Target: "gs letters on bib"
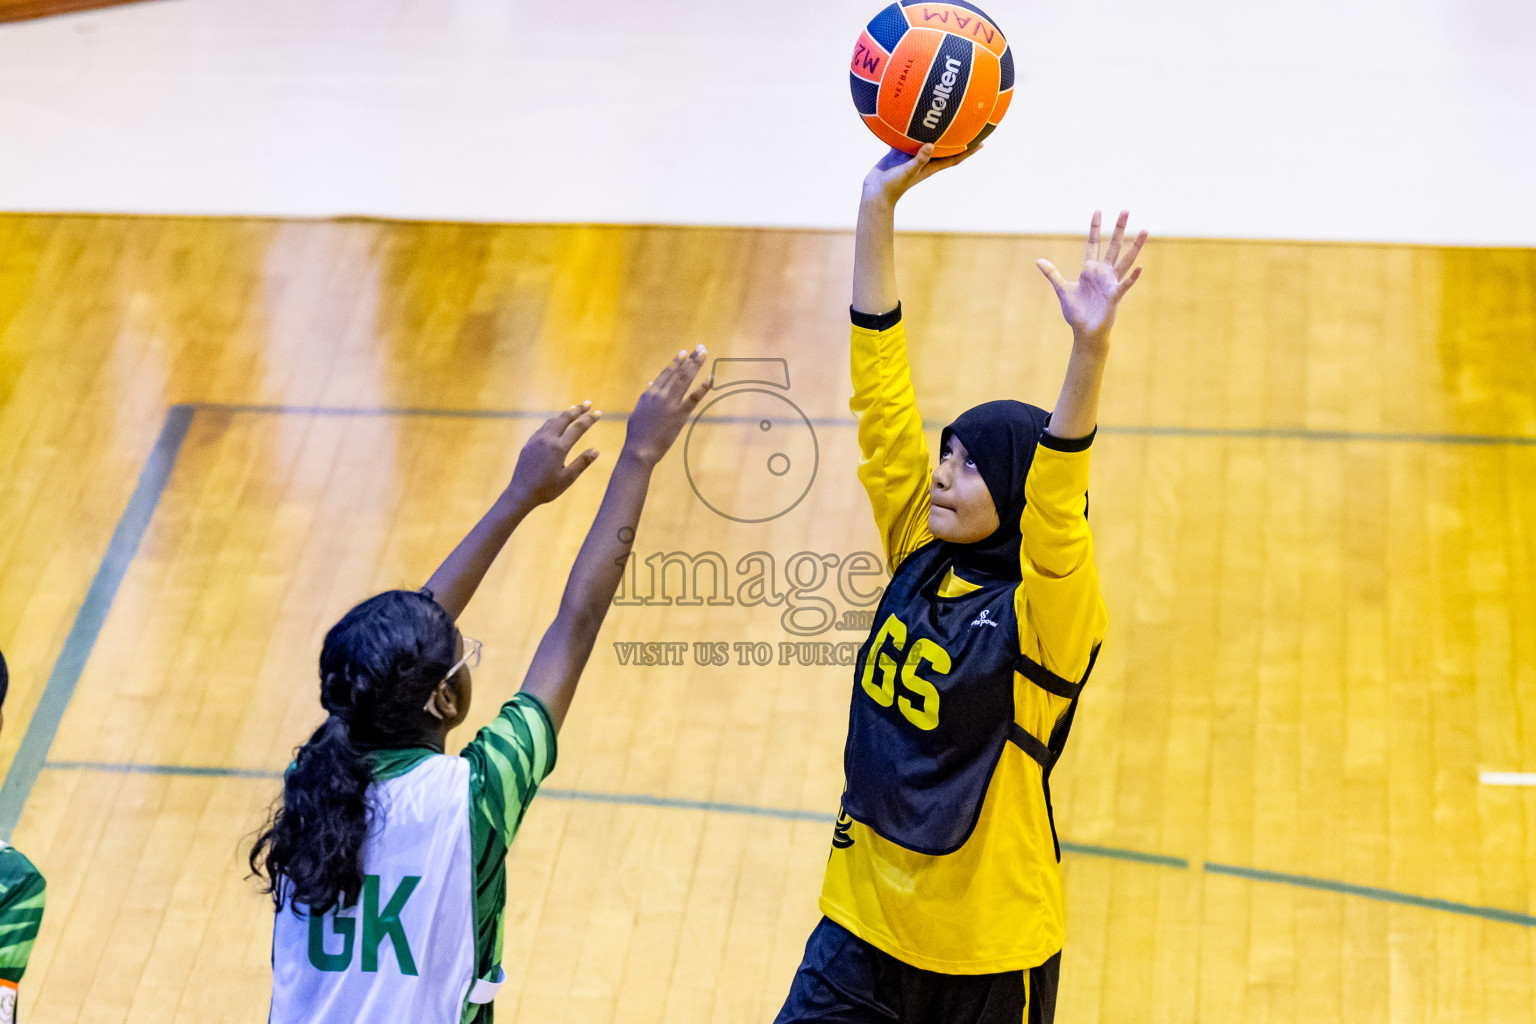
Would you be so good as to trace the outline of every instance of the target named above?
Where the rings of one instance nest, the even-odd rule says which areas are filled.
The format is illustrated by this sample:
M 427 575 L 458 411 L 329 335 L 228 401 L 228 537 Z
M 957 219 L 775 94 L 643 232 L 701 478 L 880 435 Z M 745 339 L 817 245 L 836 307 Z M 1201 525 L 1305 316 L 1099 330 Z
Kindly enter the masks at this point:
M 935 539 L 911 555 L 901 565 L 883 597 L 875 617 L 877 627 L 861 649 L 856 662 L 845 763 L 844 813 L 889 841 L 924 855 L 944 855 L 958 850 L 974 831 L 991 778 L 1006 745 L 1012 741 L 1040 765 L 1049 809 L 1049 774 L 1066 743 L 1079 693 L 1093 666 L 1092 657 L 1081 681 L 1067 681 L 1021 653 L 1014 597 L 1018 579 L 968 573 L 967 580 L 978 588 L 954 597 L 941 596 L 940 587 L 953 562 L 951 545 Z M 1014 673 L 1071 702 L 1047 739 L 1036 738 L 1014 721 Z

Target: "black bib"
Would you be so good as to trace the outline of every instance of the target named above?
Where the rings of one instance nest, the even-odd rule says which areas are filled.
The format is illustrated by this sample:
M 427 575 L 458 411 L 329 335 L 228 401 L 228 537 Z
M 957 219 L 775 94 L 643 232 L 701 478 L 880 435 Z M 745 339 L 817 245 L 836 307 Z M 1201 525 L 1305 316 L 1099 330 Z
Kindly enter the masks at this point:
M 1065 744 L 1081 683 L 1068 682 L 1021 655 L 1014 599 L 1019 579 L 975 575 L 977 590 L 949 599 L 937 595 L 952 562 L 951 545 L 936 539 L 903 561 L 881 599 L 872 632 L 856 659 L 845 762 L 844 812 L 887 840 L 920 854 L 943 855 L 959 849 L 974 831 L 990 780 L 1007 742 L 1013 741 L 1040 764 L 1045 779 Z M 1051 692 L 1072 700 L 1047 744 L 1015 725 L 1013 675 L 1016 670 Z

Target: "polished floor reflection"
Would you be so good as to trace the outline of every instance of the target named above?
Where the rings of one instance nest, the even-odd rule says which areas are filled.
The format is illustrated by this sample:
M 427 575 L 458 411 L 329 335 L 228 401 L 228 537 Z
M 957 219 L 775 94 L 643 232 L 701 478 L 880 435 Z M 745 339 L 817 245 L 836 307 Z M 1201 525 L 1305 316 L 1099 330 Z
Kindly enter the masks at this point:
M 809 932 L 839 793 L 848 686 L 836 645 L 861 639 L 861 596 L 880 581 L 858 555 L 879 548 L 858 483 L 846 368 L 849 235 L 817 232 L 15 216 L 0 216 L 0 640 L 13 672 L 0 757 L 7 764 L 48 705 L 47 684 L 173 406 L 187 427 L 26 802 L 14 839 L 49 875 L 49 910 L 22 996 L 28 1022 L 263 1020 L 271 912 L 245 877 L 241 852 L 295 746 L 319 718 L 313 667 L 322 633 L 352 602 L 382 587 L 418 585 L 501 486 L 539 412 L 589 397 L 612 415 L 593 434 L 606 456 L 562 502 L 527 521 L 465 618 L 486 647 L 472 722 L 515 690 L 600 493 L 627 407 L 664 354 L 702 342 L 718 357 L 782 361 L 790 386 L 751 385 L 801 412 L 815 443 L 786 436 L 786 459 L 817 460 L 805 498 L 773 518 L 712 512 L 783 506 L 776 472 L 721 471 L 718 437 L 694 465 L 678 449 L 662 467 L 639 537 L 632 598 L 613 610 L 568 722 L 557 767 L 511 853 L 504 1021 L 729 1022 L 771 1019 Z M 1480 771 L 1536 772 L 1536 350 L 1536 254 L 1526 251 L 1155 240 L 1117 330 L 1093 472 L 1092 517 L 1113 624 L 1053 789 L 1064 839 L 1069 922 L 1062 1021 L 1528 1021 L 1536 1001 L 1536 789 L 1481 785 Z M 971 403 L 1005 395 L 1050 402 L 1069 344 L 1034 258 L 1070 265 L 1081 244 L 1068 238 L 906 235 L 898 247 L 919 402 L 935 427 Z M 779 606 L 736 600 L 744 576 L 767 569 L 786 598 Z

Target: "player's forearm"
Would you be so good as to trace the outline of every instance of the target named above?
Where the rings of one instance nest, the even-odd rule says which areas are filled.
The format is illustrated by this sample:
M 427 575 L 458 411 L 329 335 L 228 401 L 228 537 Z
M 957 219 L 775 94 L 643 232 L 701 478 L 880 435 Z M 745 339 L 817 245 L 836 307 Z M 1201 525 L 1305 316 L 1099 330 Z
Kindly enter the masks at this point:
M 575 561 L 556 618 L 542 638 L 523 687 L 543 701 L 558 731 L 571 701 L 580 676 L 625 569 L 655 464 L 625 450 L 620 456 L 595 519 Z
M 877 315 L 896 309 L 898 297 L 894 252 L 894 203 L 883 196 L 865 197 L 861 201 L 856 231 L 852 307 L 859 312 Z
M 1103 375 L 1109 353 L 1109 336 L 1105 334 L 1101 336 L 1075 335 L 1069 364 L 1058 401 L 1051 415 L 1048 431 L 1057 438 L 1072 439 L 1084 437 L 1093 431 L 1097 425 L 1099 400 Z
M 509 487 L 434 573 L 426 585 L 440 605 L 456 620 L 470 601 L 486 573 L 517 526 L 521 523 L 533 506 Z
M 605 615 L 624 571 L 647 494 L 654 463 L 632 453 L 626 448 L 621 453 L 598 512 L 573 566 L 561 603 L 561 614 L 596 619 L 599 625 Z

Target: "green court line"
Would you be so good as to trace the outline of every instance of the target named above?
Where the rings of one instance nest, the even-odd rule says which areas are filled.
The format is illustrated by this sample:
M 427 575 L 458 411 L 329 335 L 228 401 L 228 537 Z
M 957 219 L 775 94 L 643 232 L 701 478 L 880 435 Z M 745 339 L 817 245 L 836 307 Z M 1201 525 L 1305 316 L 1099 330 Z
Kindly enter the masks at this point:
M 189 405 L 175 405 L 169 409 L 157 439 L 128 502 L 29 721 L 20 746 L 0 789 L 0 837 L 10 839 L 118 590 L 135 555 L 170 476 L 195 412 Z
M 557 410 L 512 410 L 412 407 L 364 407 L 305 405 L 199 402 L 191 404 L 194 410 L 232 414 L 277 415 L 293 415 L 327 417 L 370 417 L 500 419 L 549 419 Z
M 1491 908 L 1319 878 L 1210 862 L 1193 865 L 1209 874 L 1226 875 L 1251 881 L 1347 895 L 1536 928 L 1536 916 L 1497 908 Z M 831 825 L 837 816 L 823 812 L 655 796 L 647 794 L 602 792 L 548 787 L 539 789 L 538 797 L 556 800 L 745 815 L 785 821 L 802 821 Z M 45 762 L 45 769 L 188 777 L 220 777 L 277 780 L 283 776 L 279 771 L 226 767 L 64 760 Z M 1062 840 L 1061 849 L 1067 853 L 1190 871 L 1191 862 L 1181 857 Z
M 1190 863 L 1184 858 L 1090 844 L 1077 843 L 1061 840 L 1060 845 L 1063 851 L 1084 855 L 1123 860 L 1189 870 Z
M 398 417 L 405 418 L 447 418 L 493 420 L 546 420 L 561 410 L 480 409 L 412 407 L 361 407 L 209 403 L 195 403 L 194 408 L 200 411 L 218 412 L 228 414 L 295 415 L 336 418 Z M 762 417 L 739 415 L 735 416 L 714 414 L 694 418 L 709 423 L 759 423 Z M 839 418 L 805 418 L 814 427 L 855 427 L 857 422 L 851 415 Z M 628 414 L 624 412 L 604 413 L 603 422 L 626 422 Z
M 1143 426 L 1111 426 L 1100 427 L 1100 433 L 1117 435 L 1169 437 L 1296 440 L 1312 442 L 1367 442 L 1481 446 L 1536 446 L 1536 437 L 1520 435 L 1487 435 L 1481 434 L 1368 432 L 1295 428 L 1213 428 L 1151 425 Z
M 1199 438 L 1296 440 L 1312 442 L 1362 442 L 1481 446 L 1536 446 L 1536 436 L 1440 433 L 1403 433 L 1309 429 L 1297 427 L 1226 428 L 1167 425 L 1103 425 L 1098 432 L 1109 435 Z M 418 407 L 366 407 L 198 402 L 190 404 L 193 409 L 235 414 L 300 415 L 327 417 L 427 417 L 481 419 L 547 419 L 558 410 L 475 409 Z M 857 420 L 851 415 L 839 417 L 806 417 L 813 427 L 856 428 Z M 711 422 L 757 422 L 757 416 L 710 416 L 701 418 Z M 924 429 L 937 430 L 948 424 L 936 421 L 924 421 Z M 623 423 L 627 413 L 606 414 L 604 419 Z
M 223 777 L 278 780 L 284 776 L 282 772 L 269 770 L 211 766 L 192 766 L 71 760 L 50 760 L 43 764 L 44 770 L 91 771 L 116 774 L 142 774 L 166 776 L 201 777 Z
M 538 795 L 547 799 L 702 811 L 762 817 L 791 821 L 807 821 L 830 825 L 836 822 L 836 815 L 824 812 L 655 796 L 644 794 L 603 792 L 541 787 Z M 282 778 L 283 772 L 266 770 L 209 766 L 193 766 L 72 760 L 49 760 L 43 767 L 50 770 L 90 771 L 123 774 L 143 774 L 163 776 L 252 778 L 277 780 Z
M 552 788 L 541 788 L 538 795 L 559 800 L 678 809 L 763 817 L 789 821 L 806 821 L 829 825 L 836 822 L 836 814 L 795 809 L 781 809 L 731 803 L 703 801 L 638 794 L 612 793 Z
M 1397 891 L 1299 875 L 1207 862 L 1203 869 L 1208 873 L 1232 876 L 1254 881 L 1289 885 L 1457 914 L 1536 928 L 1536 916 L 1496 908 L 1486 907 L 1403 893 Z

